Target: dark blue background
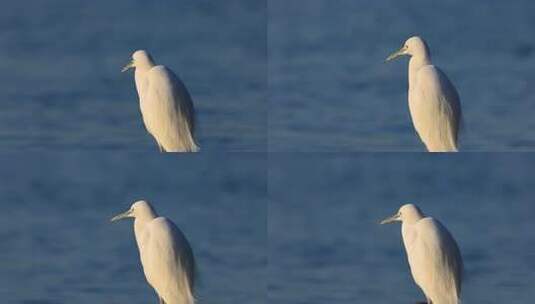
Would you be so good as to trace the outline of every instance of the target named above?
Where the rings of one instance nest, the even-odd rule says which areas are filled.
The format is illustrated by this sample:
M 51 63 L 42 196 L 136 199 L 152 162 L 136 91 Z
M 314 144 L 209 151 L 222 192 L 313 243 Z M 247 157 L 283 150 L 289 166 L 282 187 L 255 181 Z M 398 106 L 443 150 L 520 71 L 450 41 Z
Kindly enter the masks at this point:
M 156 63 L 168 66 L 183 80 L 191 94 L 198 114 L 198 139 L 203 150 L 232 151 L 265 151 L 267 131 L 266 66 L 266 1 L 231 0 L 227 1 L 85 1 L 53 0 L 49 1 L 4 1 L 0 16 L 0 84 L 2 110 L 0 114 L 0 149 L 32 148 L 60 150 L 71 149 L 101 149 L 158 151 L 152 137 L 146 132 L 142 122 L 132 73 L 120 73 L 122 67 L 130 61 L 132 52 L 138 49 L 147 49 L 153 56 Z
M 384 64 L 385 58 L 411 36 L 420 34 L 429 44 L 433 62 L 445 71 L 460 93 L 465 119 L 465 129 L 461 136 L 461 150 L 488 151 L 534 150 L 535 146 L 535 85 L 535 2 L 528 0 L 500 1 L 474 0 L 454 0 L 438 1 L 416 0 L 339 1 L 321 0 L 271 0 L 269 7 L 268 45 L 270 92 L 270 149 L 276 151 L 424 151 L 423 147 L 413 129 L 407 105 L 407 58 Z
M 379 221 L 395 213 L 401 205 L 410 202 L 418 205 L 423 212 L 440 220 L 457 240 L 464 259 L 466 274 L 462 294 L 463 303 L 526 303 L 535 296 L 535 244 L 533 240 L 535 205 L 535 159 L 532 155 L 515 153 L 439 155 L 405 153 L 387 154 L 318 154 L 295 155 L 277 154 L 271 156 L 269 222 L 269 295 L 272 303 L 286 304 L 353 303 L 415 303 L 425 299 L 413 281 L 409 271 L 401 239 L 401 228 L 399 224 L 379 225 Z

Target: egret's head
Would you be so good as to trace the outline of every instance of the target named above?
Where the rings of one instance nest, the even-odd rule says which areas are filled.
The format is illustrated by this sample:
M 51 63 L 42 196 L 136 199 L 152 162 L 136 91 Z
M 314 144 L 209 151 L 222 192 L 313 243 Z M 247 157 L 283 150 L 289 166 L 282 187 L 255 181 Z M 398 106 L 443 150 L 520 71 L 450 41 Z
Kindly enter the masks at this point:
M 413 56 L 423 54 L 428 56 L 429 52 L 427 45 L 423 39 L 418 36 L 413 36 L 405 41 L 405 42 L 401 48 L 387 57 L 386 61 L 389 61 L 404 55 Z
M 417 221 L 423 217 L 422 213 L 418 207 L 412 204 L 405 204 L 398 210 L 397 214 L 396 214 L 381 221 L 380 224 L 384 224 L 391 223 L 398 221 L 403 222 L 412 223 Z
M 124 72 L 130 69 L 131 68 L 148 68 L 153 67 L 154 63 L 152 58 L 148 52 L 144 50 L 136 50 L 132 55 L 132 59 L 130 63 L 123 67 L 122 72 Z
M 154 216 L 155 212 L 153 208 L 147 201 L 141 200 L 137 201 L 132 204 L 130 209 L 116 216 L 111 219 L 112 222 L 115 221 L 126 218 L 137 218 L 149 215 L 150 216 Z

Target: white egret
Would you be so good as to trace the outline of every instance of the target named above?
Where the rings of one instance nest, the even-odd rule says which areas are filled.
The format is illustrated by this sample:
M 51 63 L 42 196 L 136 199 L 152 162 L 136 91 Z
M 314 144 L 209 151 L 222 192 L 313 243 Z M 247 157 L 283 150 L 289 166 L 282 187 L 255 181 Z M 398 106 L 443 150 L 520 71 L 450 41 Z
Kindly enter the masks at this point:
M 195 118 L 194 107 L 189 93 L 182 81 L 168 68 L 162 65 L 156 65 L 149 53 L 143 50 L 138 50 L 132 54 L 132 61 L 123 68 L 122 72 L 126 71 L 131 68 L 135 68 L 135 83 L 139 98 L 141 112 L 146 129 L 155 139 L 161 151 L 172 152 L 197 152 L 199 149 L 194 138 L 195 124 Z
M 151 205 L 145 201 L 136 201 L 129 210 L 112 218 L 111 222 L 125 218 L 134 218 L 134 232 L 144 273 L 148 282 L 155 290 L 158 296 L 160 304 L 194 304 L 194 298 L 193 294 L 195 277 L 195 263 L 193 253 L 188 241 L 183 234 L 172 221 L 164 217 L 159 217 Z
M 460 302 L 461 285 L 463 273 L 463 264 L 460 252 L 456 242 L 447 229 L 437 220 L 431 217 L 425 217 L 418 207 L 412 204 L 406 204 L 399 209 L 398 213 L 382 221 L 381 224 L 401 221 L 402 238 L 413 278 L 425 295 L 428 304 L 456 304 Z
M 429 48 L 422 38 L 416 36 L 408 39 L 400 49 L 389 56 L 386 61 L 405 55 L 411 56 L 409 63 L 408 76 L 409 87 L 408 94 L 409 109 L 413 124 L 420 138 L 429 152 L 456 152 L 458 148 L 457 141 L 462 117 L 460 99 L 456 89 L 445 74 L 437 67 L 432 65 Z

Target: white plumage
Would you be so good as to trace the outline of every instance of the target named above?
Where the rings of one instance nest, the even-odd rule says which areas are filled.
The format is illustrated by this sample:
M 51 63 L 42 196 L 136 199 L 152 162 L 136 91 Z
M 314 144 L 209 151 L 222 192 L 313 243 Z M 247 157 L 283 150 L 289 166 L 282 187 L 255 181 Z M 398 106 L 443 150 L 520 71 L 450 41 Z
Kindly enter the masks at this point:
M 183 234 L 172 221 L 164 217 L 158 217 L 152 206 L 147 201 L 136 201 L 129 210 L 111 219 L 113 221 L 129 217 L 134 217 L 134 231 L 145 276 L 149 284 L 155 289 L 161 304 L 194 304 L 195 263 L 193 253 L 188 241 Z
M 413 124 L 420 138 L 429 152 L 458 152 L 458 134 L 462 118 L 460 99 L 456 89 L 445 74 L 438 68 L 431 64 L 431 58 L 428 46 L 420 37 L 411 37 L 404 44 L 402 48 L 388 57 L 387 61 L 402 55 L 410 55 L 409 68 L 409 80 L 408 99 L 410 112 Z
M 195 116 L 194 107 L 189 93 L 180 79 L 168 68 L 162 65 L 155 65 L 151 56 L 145 50 L 138 50 L 132 55 L 133 61 L 122 70 L 125 71 L 131 68 L 135 68 L 135 81 L 140 103 L 140 108 L 145 126 L 147 130 L 155 139 L 161 150 L 169 152 L 197 152 L 199 149 L 194 137 L 195 127 Z
M 397 214 L 382 221 L 381 224 L 402 221 L 402 238 L 413 278 L 425 295 L 429 304 L 456 304 L 460 303 L 461 286 L 463 271 L 463 264 L 460 252 L 457 244 L 447 229 L 438 221 L 430 217 L 425 217 L 417 206 L 410 204 L 406 204 L 400 208 Z

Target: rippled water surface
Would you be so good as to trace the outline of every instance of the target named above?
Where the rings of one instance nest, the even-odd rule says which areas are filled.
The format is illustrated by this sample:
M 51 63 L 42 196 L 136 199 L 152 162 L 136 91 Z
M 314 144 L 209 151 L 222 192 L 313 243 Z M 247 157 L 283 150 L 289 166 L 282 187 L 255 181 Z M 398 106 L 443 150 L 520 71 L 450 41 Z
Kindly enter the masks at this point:
M 110 223 L 111 216 L 128 209 L 132 201 L 144 198 L 151 201 L 159 214 L 172 219 L 188 238 L 195 254 L 199 270 L 198 293 L 199 303 L 266 303 L 265 282 L 266 248 L 266 189 L 265 156 L 252 154 L 214 157 L 150 157 L 145 153 L 130 155 L 128 159 L 109 153 L 56 153 L 37 157 L 33 154 L 15 155 L 0 155 L 0 199 L 2 210 L 0 217 L 0 270 L 0 297 L 3 303 L 23 304 L 102 303 L 158 303 L 152 288 L 147 285 L 141 268 L 134 238 L 132 220 Z
M 269 241 L 269 266 L 268 277 L 271 302 L 280 304 L 361 303 L 415 303 L 424 299 L 411 277 L 402 247 L 399 224 L 379 225 L 379 221 L 395 213 L 402 203 L 414 202 L 426 213 L 439 219 L 451 232 L 459 244 L 465 264 L 466 276 L 463 286 L 463 303 L 529 303 L 535 296 L 535 245 L 533 241 L 535 201 L 535 159 L 531 155 L 506 154 L 467 155 L 460 157 L 399 154 L 377 155 L 367 154 L 336 156 L 326 160 L 323 154 L 302 155 L 297 158 L 291 155 L 278 155 L 271 157 L 274 164 L 270 170 Z
M 5 1 L 0 12 L 0 86 L 2 109 L 0 116 L 0 148 L 100 149 L 157 150 L 152 138 L 147 134 L 142 123 L 132 73 L 121 73 L 121 68 L 130 61 L 130 54 L 137 49 L 149 49 L 157 63 L 167 65 L 179 75 L 190 91 L 198 114 L 198 139 L 203 150 L 234 151 L 264 151 L 266 146 L 266 6 L 265 1 L 232 0 L 228 1 L 79 1 L 54 0 L 25 2 Z
M 406 38 L 418 34 L 426 39 L 430 47 L 434 63 L 446 72 L 460 93 L 465 119 L 465 127 L 461 137 L 461 148 L 465 150 L 534 150 L 535 146 L 535 85 L 535 2 L 528 0 L 504 1 L 464 0 L 434 1 L 406 0 L 351 1 L 307 0 L 288 1 L 274 0 L 269 2 L 268 51 L 269 57 L 270 107 L 270 149 L 274 151 L 421 151 L 423 147 L 417 138 L 410 120 L 407 103 L 407 58 L 385 64 L 384 60 L 390 53 L 399 48 Z

